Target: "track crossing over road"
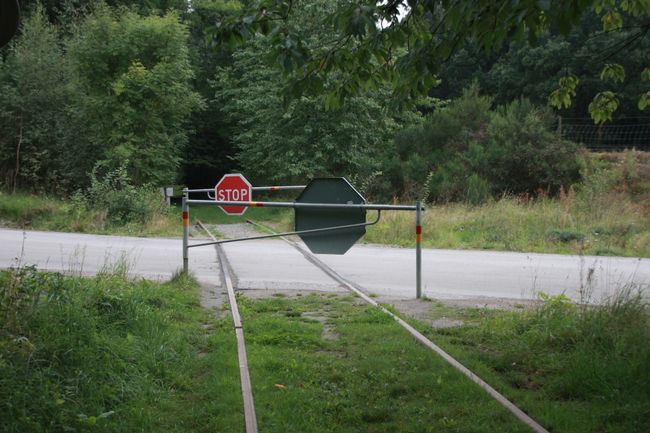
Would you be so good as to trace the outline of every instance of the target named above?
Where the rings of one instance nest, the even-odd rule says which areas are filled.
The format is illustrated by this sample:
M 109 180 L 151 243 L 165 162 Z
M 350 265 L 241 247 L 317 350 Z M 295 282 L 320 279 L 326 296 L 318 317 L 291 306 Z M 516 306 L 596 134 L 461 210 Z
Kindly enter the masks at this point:
M 346 289 L 358 296 L 366 302 L 371 305 L 378 308 L 386 314 L 390 316 L 412 336 L 421 344 L 433 351 L 441 357 L 449 364 L 458 371 L 463 374 L 484 390 L 495 400 L 518 419 L 537 433 L 550 433 L 544 427 L 510 401 L 504 396 L 482 379 L 410 325 L 405 321 L 370 297 L 363 288 L 352 282 L 348 281 L 302 246 L 295 242 L 283 237 L 282 239 L 288 243 L 302 254 L 309 262 L 313 264 Z M 273 231 L 271 229 L 255 222 L 250 221 L 248 222 L 269 231 Z
M 443 278 L 439 281 L 449 281 L 448 276 L 457 276 L 459 280 L 453 288 L 443 287 L 447 298 L 470 296 L 502 296 L 516 298 L 533 298 L 536 293 L 519 288 L 514 291 L 477 291 L 476 286 L 517 286 L 520 280 L 506 278 L 524 263 L 532 261 L 537 263 L 533 270 L 537 275 L 552 274 L 551 282 L 555 284 L 536 286 L 552 294 L 562 293 L 569 284 L 573 284 L 570 295 L 575 293 L 575 283 L 585 280 L 566 278 L 593 269 L 589 274 L 593 282 L 606 284 L 632 281 L 647 285 L 650 280 L 650 261 L 646 259 L 579 257 L 531 254 L 426 250 L 424 255 L 426 278 Z M 179 240 L 175 239 L 153 239 L 12 230 L 0 229 L 0 267 L 9 267 L 17 264 L 17 257 L 22 264 L 34 264 L 40 269 L 87 274 L 95 274 L 125 256 L 132 275 L 153 279 L 166 279 L 180 268 Z M 248 244 L 229 244 L 227 249 L 240 289 L 253 288 L 269 288 L 269 282 L 276 284 L 275 288 L 296 289 L 310 289 L 340 291 L 340 284 L 305 260 L 295 260 L 301 255 L 281 241 L 252 241 Z M 336 262 L 343 258 L 332 256 L 321 256 L 322 260 L 346 279 L 361 283 L 373 292 L 396 297 L 414 297 L 413 282 L 407 277 L 403 286 L 395 284 L 405 260 L 412 264 L 412 251 L 374 246 L 354 247 L 345 260 L 351 263 Z M 221 273 L 210 249 L 196 249 L 190 258 L 193 273 L 201 281 L 221 286 Z M 468 291 L 457 290 L 468 284 L 465 278 L 469 275 L 476 279 L 469 285 L 475 287 Z M 425 296 L 436 296 L 436 292 L 425 284 Z M 472 276 L 471 268 L 479 268 L 479 274 Z M 263 278 L 250 279 L 251 271 Z M 486 281 L 489 276 L 497 276 L 496 282 Z M 520 264 L 509 265 L 507 259 L 513 259 Z M 262 251 L 256 256 L 252 253 L 261 247 Z M 387 259 L 392 262 L 390 267 L 385 265 Z M 412 271 L 407 268 L 407 275 L 412 276 Z M 537 281 L 545 285 L 549 281 Z

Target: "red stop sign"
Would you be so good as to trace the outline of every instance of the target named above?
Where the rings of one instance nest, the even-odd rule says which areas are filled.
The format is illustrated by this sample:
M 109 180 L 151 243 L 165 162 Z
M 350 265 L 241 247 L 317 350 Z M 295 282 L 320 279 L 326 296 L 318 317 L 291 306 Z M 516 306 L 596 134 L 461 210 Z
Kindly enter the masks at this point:
M 252 195 L 252 186 L 242 174 L 225 174 L 215 186 L 215 200 L 220 201 L 251 201 Z M 223 211 L 229 215 L 241 215 L 246 211 L 247 207 L 243 206 L 220 206 Z

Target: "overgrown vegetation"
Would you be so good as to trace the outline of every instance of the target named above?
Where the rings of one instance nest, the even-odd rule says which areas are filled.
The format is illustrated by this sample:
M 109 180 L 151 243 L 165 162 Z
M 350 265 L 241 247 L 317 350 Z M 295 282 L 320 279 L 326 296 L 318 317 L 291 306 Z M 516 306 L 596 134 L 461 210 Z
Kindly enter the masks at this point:
M 75 11 L 60 5 L 68 13 L 66 27 L 50 23 L 43 7 L 37 3 L 24 21 L 20 36 L 0 58 L 0 183 L 6 190 L 29 189 L 44 192 L 70 193 L 89 184 L 89 174 L 98 162 L 114 169 L 125 163 L 130 177 L 139 186 L 152 182 L 160 184 L 173 182 L 179 173 L 182 153 L 188 135 L 187 122 L 190 114 L 201 107 L 202 101 L 189 85 L 192 74 L 187 46 L 187 31 L 176 13 L 142 16 L 126 9 L 112 9 L 100 3 L 96 5 L 86 5 Z
M 0 402 L 4 432 L 85 431 L 96 429 L 107 432 L 154 431 L 244 431 L 234 335 L 229 317 L 217 318 L 199 307 L 196 283 L 180 275 L 165 284 L 125 280 L 126 268 L 119 265 L 93 279 L 38 272 L 30 266 L 0 273 Z M 442 361 L 437 355 L 413 341 L 390 317 L 350 296 L 334 294 L 299 295 L 289 298 L 282 295 L 254 300 L 239 295 L 238 300 L 245 325 L 248 355 L 260 429 L 271 432 L 314 432 L 477 431 L 523 432 L 528 430 L 477 387 Z M 562 296 L 548 297 L 536 309 L 511 312 L 477 309 L 458 309 L 431 301 L 431 320 L 443 315 L 465 321 L 464 326 L 436 330 L 420 321 L 417 326 L 552 431 L 642 433 L 650 427 L 647 405 L 650 400 L 650 348 L 650 319 L 647 300 L 640 291 L 626 290 L 603 306 L 575 306 Z
M 647 294 L 633 287 L 626 287 L 602 306 L 574 305 L 564 296 L 543 296 L 545 302 L 532 310 L 507 313 L 491 314 L 462 327 L 435 330 L 427 332 L 462 361 L 489 381 L 496 381 L 516 400 L 552 419 L 546 426 L 553 431 L 578 432 L 644 432 L 650 430 L 650 413 L 647 408 L 650 401 L 650 349 L 647 344 L 650 333 L 650 311 Z
M 440 248 L 484 249 L 601 255 L 650 256 L 650 154 L 630 151 L 618 154 L 582 154 L 579 160 L 583 181 L 566 190 L 561 189 L 557 199 L 541 193 L 536 197 L 525 194 L 517 196 L 505 196 L 497 200 L 492 199 L 479 206 L 461 203 L 429 206 L 423 216 L 423 242 L 425 246 Z M 414 244 L 414 218 L 411 214 L 386 212 L 378 225 L 369 228 L 365 241 L 409 246 Z
M 106 432 L 163 431 L 237 431 L 242 422 L 236 408 L 240 405 L 234 342 L 226 324 L 216 321 L 198 306 L 197 284 L 181 276 L 166 284 L 125 280 L 123 273 L 109 273 L 90 279 L 38 272 L 30 267 L 0 272 L 0 408 L 3 432 L 84 431 L 95 429 Z
M 172 209 L 167 206 L 156 188 L 149 186 L 135 186 L 129 177 L 124 166 L 99 174 L 97 166 L 91 174 L 91 185 L 86 189 L 77 191 L 70 199 L 46 198 L 39 198 L 35 196 L 15 194 L 0 194 L 0 223 L 7 226 L 25 229 L 32 229 L 100 233 L 140 235 L 176 235 L 179 229 Z
M 387 153 L 390 159 L 381 165 L 386 174 L 377 178 L 369 192 L 384 199 L 389 199 L 398 191 L 402 191 L 402 199 L 411 200 L 417 198 L 434 203 L 463 202 L 478 204 L 505 194 L 534 194 L 538 192 L 555 195 L 562 188 L 567 188 L 578 179 L 577 146 L 558 137 L 551 129 L 554 119 L 549 110 L 535 106 L 523 98 L 493 110 L 491 98 L 480 95 L 477 85 L 471 85 L 462 95 L 447 106 L 435 110 L 421 125 L 396 133 L 394 153 Z

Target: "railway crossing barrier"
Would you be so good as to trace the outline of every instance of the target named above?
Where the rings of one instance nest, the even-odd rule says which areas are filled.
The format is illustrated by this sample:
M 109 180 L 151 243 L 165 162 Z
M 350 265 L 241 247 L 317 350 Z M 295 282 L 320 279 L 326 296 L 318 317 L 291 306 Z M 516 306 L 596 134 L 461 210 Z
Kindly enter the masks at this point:
M 291 235 L 298 235 L 314 254 L 345 254 L 365 233 L 366 227 L 378 223 L 383 210 L 408 211 L 415 211 L 416 257 L 416 298 L 421 298 L 421 244 L 422 236 L 421 213 L 424 209 L 420 201 L 414 205 L 368 204 L 361 194 L 344 178 L 320 178 L 312 180 L 306 185 L 253 187 L 241 174 L 228 174 L 223 177 L 214 188 L 204 189 L 184 189 L 182 203 L 183 233 L 183 272 L 187 274 L 189 265 L 189 249 L 203 246 Z M 293 208 L 295 213 L 295 230 L 290 232 L 189 244 L 189 217 L 191 204 L 215 205 L 221 207 L 227 214 L 242 215 L 248 207 L 262 207 Z M 276 191 L 279 190 L 302 190 L 294 202 L 267 201 L 252 201 L 252 192 L 257 191 Z M 191 193 L 207 193 L 211 200 L 190 199 Z M 377 217 L 369 223 L 366 218 L 367 211 L 377 211 Z

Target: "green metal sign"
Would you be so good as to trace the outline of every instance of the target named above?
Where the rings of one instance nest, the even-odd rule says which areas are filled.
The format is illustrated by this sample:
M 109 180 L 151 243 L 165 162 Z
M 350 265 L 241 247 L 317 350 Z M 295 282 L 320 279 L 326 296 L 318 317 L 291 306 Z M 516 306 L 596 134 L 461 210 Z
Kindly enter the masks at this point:
M 357 190 L 344 178 L 319 178 L 311 181 L 297 198 L 295 203 L 344 204 L 365 204 L 365 200 Z M 342 208 L 335 209 L 324 208 L 295 208 L 295 230 L 299 231 L 360 224 L 366 223 L 366 210 L 359 208 L 346 209 Z M 365 226 L 358 226 L 349 228 L 342 228 L 327 232 L 317 233 L 304 233 L 299 235 L 303 241 L 314 254 L 345 254 L 366 232 Z

